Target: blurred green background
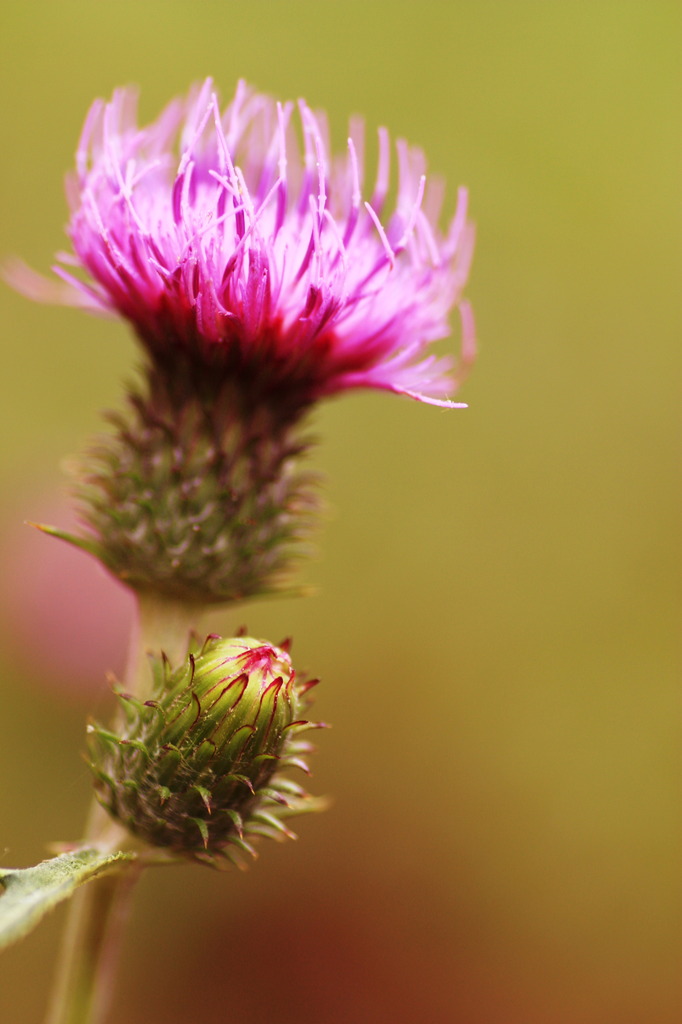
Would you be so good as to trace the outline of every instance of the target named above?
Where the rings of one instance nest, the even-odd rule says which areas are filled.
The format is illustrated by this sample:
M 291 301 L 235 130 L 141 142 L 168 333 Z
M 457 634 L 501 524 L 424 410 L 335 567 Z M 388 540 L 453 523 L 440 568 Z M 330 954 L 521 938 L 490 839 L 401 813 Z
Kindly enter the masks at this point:
M 266 91 L 328 109 L 337 147 L 351 112 L 425 147 L 430 169 L 469 187 L 478 237 L 471 289 L 480 338 L 480 359 L 462 394 L 470 409 L 450 413 L 376 393 L 344 397 L 318 409 L 316 465 L 327 475 L 328 510 L 317 560 L 305 572 L 319 592 L 312 599 L 257 604 L 214 618 L 224 632 L 242 623 L 273 641 L 292 633 L 296 663 L 322 676 L 316 711 L 335 728 L 320 738 L 313 789 L 336 797 L 330 812 L 300 824 L 300 843 L 266 847 L 248 875 L 176 867 L 144 878 L 124 956 L 114 1021 L 261 1024 L 642 1024 L 680 1024 L 680 914 L 678 569 L 675 373 L 680 339 L 680 6 L 675 0 L 570 2 L 313 2 L 36 1 L 4 8 L 0 40 L 2 134 L 0 256 L 19 255 L 44 272 L 62 241 L 66 210 L 62 185 L 89 102 L 120 84 L 139 83 L 143 120 L 204 75 L 214 75 L 225 100 L 240 76 Z M 2 287 L 3 352 L 0 415 L 0 518 L 5 531 L 0 732 L 0 863 L 23 867 L 44 857 L 46 840 L 77 837 L 90 791 L 81 752 L 84 716 L 107 710 L 107 686 L 99 668 L 90 686 L 75 685 L 81 653 L 101 634 L 122 633 L 127 605 L 104 588 L 99 625 L 86 590 L 84 556 L 68 552 L 58 566 L 52 542 L 20 524 L 46 514 L 64 480 L 58 465 L 99 426 L 98 410 L 116 405 L 136 355 L 126 327 L 70 310 L 36 306 Z M 62 911 L 3 958 L 0 1019 L 13 1024 L 39 1021 L 63 918 Z M 51 670 L 45 656 L 56 609 L 63 650 Z

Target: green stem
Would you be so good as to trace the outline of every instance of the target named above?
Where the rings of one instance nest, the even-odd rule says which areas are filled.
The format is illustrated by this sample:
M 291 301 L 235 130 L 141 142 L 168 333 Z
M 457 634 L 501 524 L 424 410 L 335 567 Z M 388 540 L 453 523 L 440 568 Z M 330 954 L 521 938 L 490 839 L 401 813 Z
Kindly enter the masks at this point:
M 46 1024 L 99 1024 L 104 1021 L 110 1002 L 124 924 L 130 909 L 132 890 L 141 870 L 140 865 L 134 864 L 90 882 L 83 886 L 72 899 L 56 979 Z
M 189 635 L 192 629 L 200 630 L 201 622 L 206 609 L 202 606 L 160 597 L 155 594 L 141 592 L 138 596 L 138 620 L 130 647 L 129 659 L 126 674 L 126 687 L 140 698 L 147 697 L 151 676 L 147 663 L 149 651 L 159 654 L 162 650 L 173 664 L 179 663 L 187 654 Z
M 125 864 L 118 870 L 91 881 L 82 887 L 71 900 L 53 988 L 45 1024 L 104 1024 L 113 993 L 115 976 L 124 929 L 131 907 L 133 890 L 143 866 L 139 861 Z M 173 663 L 186 655 L 189 629 L 197 626 L 203 609 L 146 595 L 139 595 L 138 615 L 131 639 L 125 684 L 129 691 L 143 698 L 148 696 L 151 674 L 147 665 L 148 651 L 164 651 Z M 127 831 L 110 817 L 94 798 L 88 817 L 85 838 L 87 843 L 104 851 L 135 848 L 135 842 Z

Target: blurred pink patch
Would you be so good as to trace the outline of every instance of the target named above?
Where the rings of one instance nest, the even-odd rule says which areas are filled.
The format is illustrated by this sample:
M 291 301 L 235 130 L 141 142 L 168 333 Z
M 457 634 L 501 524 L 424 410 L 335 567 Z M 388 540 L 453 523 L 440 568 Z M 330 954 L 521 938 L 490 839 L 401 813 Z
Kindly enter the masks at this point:
M 107 574 L 95 560 L 57 539 L 43 535 L 23 522 L 27 507 L 36 520 L 56 524 L 68 530 L 74 527 L 74 518 L 65 499 L 53 495 L 46 497 L 23 497 L 20 510 L 4 514 L 2 553 L 3 572 L 0 578 L 0 633 L 6 658 L 26 674 L 26 681 L 74 695 L 105 691 L 107 672 L 122 675 L 134 614 L 134 596 L 124 586 Z

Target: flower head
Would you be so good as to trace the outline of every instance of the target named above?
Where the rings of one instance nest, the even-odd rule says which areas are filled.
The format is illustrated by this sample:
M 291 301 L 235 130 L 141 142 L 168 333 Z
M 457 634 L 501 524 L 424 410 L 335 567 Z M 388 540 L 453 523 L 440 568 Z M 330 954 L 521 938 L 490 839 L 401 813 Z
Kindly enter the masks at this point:
M 117 692 L 126 720 L 116 732 L 90 723 L 89 744 L 97 795 L 110 814 L 151 845 L 213 864 L 226 858 L 240 862 L 240 852 L 256 855 L 250 841 L 258 836 L 284 838 L 293 836 L 282 819 L 321 808 L 325 802 L 311 798 L 284 773 L 293 767 L 308 772 L 306 757 L 313 747 L 300 736 L 317 725 L 301 718 L 309 703 L 306 693 L 316 683 L 297 680 L 287 650 L 249 637 L 226 639 L 210 635 L 201 648 L 194 641 L 186 659 L 174 672 L 165 658 L 151 658 L 154 681 L 153 698 L 144 702 L 127 693 Z
M 144 128 L 137 127 L 135 93 L 119 89 L 110 102 L 96 101 L 87 116 L 69 185 L 71 254 L 61 254 L 55 272 L 67 283 L 60 300 L 129 319 L 153 362 L 200 360 L 267 397 L 285 390 L 301 408 L 318 398 L 352 388 L 382 388 L 443 406 L 473 356 L 473 324 L 468 306 L 461 301 L 472 251 L 473 231 L 466 217 L 466 192 L 460 189 L 455 215 L 444 234 L 436 225 L 442 195 L 425 179 L 423 153 L 398 140 L 396 199 L 388 211 L 390 144 L 386 131 L 379 131 L 378 171 L 372 188 L 363 181 L 362 124 L 352 124 L 345 157 L 331 161 L 325 119 L 302 102 L 280 104 L 240 83 L 233 101 L 221 112 L 210 79 L 184 99 L 172 102 L 155 122 Z M 462 354 L 454 374 L 454 360 L 429 353 L 429 345 L 449 333 L 448 312 L 459 304 L 463 327 Z M 14 284 L 36 297 L 49 297 L 25 271 L 13 273 Z

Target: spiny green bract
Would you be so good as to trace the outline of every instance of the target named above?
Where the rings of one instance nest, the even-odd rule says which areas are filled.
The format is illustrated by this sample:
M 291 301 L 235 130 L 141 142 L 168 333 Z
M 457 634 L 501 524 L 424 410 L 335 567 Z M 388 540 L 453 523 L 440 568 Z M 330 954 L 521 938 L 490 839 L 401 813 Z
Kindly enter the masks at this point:
M 299 466 L 309 444 L 299 435 L 298 426 L 276 403 L 243 396 L 215 373 L 185 363 L 163 369 L 146 367 L 141 385 L 130 390 L 128 412 L 109 415 L 114 433 L 101 437 L 78 464 L 77 494 L 80 516 L 88 531 L 81 539 L 68 538 L 93 552 L 110 571 L 130 587 L 197 604 L 232 602 L 291 588 L 292 568 L 306 549 L 317 511 L 315 475 Z
M 224 639 L 210 635 L 199 651 L 195 643 L 183 665 L 174 671 L 164 656 L 151 658 L 154 683 L 152 699 L 143 702 L 131 695 L 117 690 L 125 721 L 119 730 L 107 730 L 96 724 L 89 725 L 89 747 L 98 798 L 110 813 L 148 844 L 215 865 L 227 859 L 244 866 L 243 854 L 256 855 L 251 841 L 258 836 L 293 837 L 282 819 L 321 807 L 301 787 L 283 774 L 290 767 L 308 771 L 304 757 L 312 748 L 300 735 L 317 725 L 301 718 L 308 702 L 305 695 L 314 682 L 298 682 L 287 651 L 253 638 Z

